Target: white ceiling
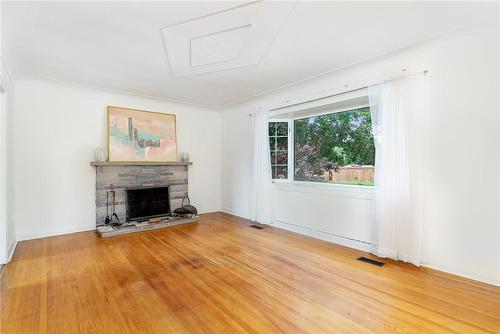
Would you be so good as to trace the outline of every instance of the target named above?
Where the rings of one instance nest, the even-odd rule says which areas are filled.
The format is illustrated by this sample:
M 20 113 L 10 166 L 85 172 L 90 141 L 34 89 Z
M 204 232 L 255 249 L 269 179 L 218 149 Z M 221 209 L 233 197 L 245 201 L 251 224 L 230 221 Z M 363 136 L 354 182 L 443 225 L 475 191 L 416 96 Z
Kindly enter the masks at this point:
M 11 76 L 15 78 L 35 75 L 108 89 L 208 106 L 222 106 L 241 101 L 302 79 L 364 60 L 422 41 L 431 37 L 472 23 L 496 18 L 498 7 L 496 2 L 274 2 L 267 3 L 223 2 L 11 2 L 2 1 L 3 57 Z
M 259 64 L 274 40 L 278 31 L 293 8 L 294 2 L 267 2 L 247 3 L 241 6 L 191 20 L 161 29 L 172 75 L 176 77 L 210 73 Z

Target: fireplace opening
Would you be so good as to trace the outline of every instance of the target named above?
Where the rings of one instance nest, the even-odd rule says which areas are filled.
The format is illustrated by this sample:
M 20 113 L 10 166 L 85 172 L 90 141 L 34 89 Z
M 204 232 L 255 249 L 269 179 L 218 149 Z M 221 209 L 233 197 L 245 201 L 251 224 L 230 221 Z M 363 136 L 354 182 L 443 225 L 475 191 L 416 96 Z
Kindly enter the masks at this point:
M 169 186 L 163 187 L 135 188 L 126 190 L 126 213 L 127 221 L 144 221 L 151 218 L 168 216 L 171 215 L 170 201 Z

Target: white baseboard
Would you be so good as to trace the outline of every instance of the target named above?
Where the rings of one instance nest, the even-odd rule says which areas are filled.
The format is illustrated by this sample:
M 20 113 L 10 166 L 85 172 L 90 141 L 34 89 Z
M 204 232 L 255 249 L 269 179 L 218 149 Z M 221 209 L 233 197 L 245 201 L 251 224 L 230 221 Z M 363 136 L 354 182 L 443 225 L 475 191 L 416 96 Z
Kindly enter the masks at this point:
M 249 217 L 242 213 L 232 209 L 231 208 L 223 207 L 220 211 L 225 213 L 239 217 L 246 219 L 250 219 Z
M 96 229 L 95 225 L 90 226 L 88 224 L 84 225 L 77 225 L 60 229 L 56 229 L 49 231 L 38 232 L 32 233 L 18 233 L 17 237 L 19 241 L 30 240 L 35 239 L 55 236 L 67 234 L 75 233 L 79 232 L 92 231 Z M 203 214 L 213 212 L 217 212 L 220 210 L 216 210 L 212 211 L 204 211 L 198 213 Z
M 276 227 L 293 232 L 301 234 L 318 239 L 330 242 L 344 246 L 367 252 L 369 252 L 371 244 L 366 242 L 361 241 L 344 237 L 326 232 L 283 222 L 281 221 L 277 221 L 270 226 Z
M 10 262 L 12 258 L 17 245 L 17 240 L 13 240 L 9 246 L 7 250 L 6 258 L 1 260 L 0 264 L 6 264 Z
M 365 242 L 352 239 L 336 235 L 326 232 L 312 229 L 280 221 L 275 221 L 271 226 L 279 228 L 311 237 L 322 240 L 348 247 L 367 252 L 371 251 L 370 250 L 371 244 Z M 230 208 L 224 207 L 221 211 L 226 213 L 247 219 L 250 219 L 242 214 Z
M 428 264 L 422 264 L 422 266 L 428 268 L 439 271 L 455 275 L 462 277 L 480 282 L 497 286 L 500 286 L 500 277 L 496 277 L 486 276 L 482 274 L 473 273 L 467 272 L 463 270 L 447 266 Z
M 61 235 L 74 233 L 88 231 L 92 231 L 96 229 L 96 226 L 82 225 L 80 226 L 71 226 L 73 227 L 57 230 L 40 232 L 36 233 L 29 233 L 19 234 L 17 237 L 19 241 L 29 240 L 48 237 Z
M 8 251 L 7 263 L 8 262 L 10 262 L 12 258 L 14 253 L 17 246 L 17 240 L 13 240 L 9 246 Z
M 214 209 L 216 210 L 203 211 L 199 211 L 198 213 L 199 215 L 203 214 L 216 213 L 222 211 L 219 209 Z

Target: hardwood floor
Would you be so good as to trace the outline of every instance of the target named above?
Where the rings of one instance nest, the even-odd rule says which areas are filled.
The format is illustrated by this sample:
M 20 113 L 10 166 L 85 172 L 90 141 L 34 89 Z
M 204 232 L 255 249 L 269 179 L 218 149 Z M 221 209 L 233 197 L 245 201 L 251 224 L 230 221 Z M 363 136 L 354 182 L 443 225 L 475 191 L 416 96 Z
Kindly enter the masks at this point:
M 355 260 L 365 253 L 269 227 L 259 231 L 248 227 L 248 221 L 223 213 L 202 215 L 199 223 L 166 229 L 102 239 L 90 232 L 20 242 L 11 263 L 4 270 L 1 283 L 1 333 L 279 333 L 500 333 L 500 288 L 435 271 L 389 261 L 381 268 Z

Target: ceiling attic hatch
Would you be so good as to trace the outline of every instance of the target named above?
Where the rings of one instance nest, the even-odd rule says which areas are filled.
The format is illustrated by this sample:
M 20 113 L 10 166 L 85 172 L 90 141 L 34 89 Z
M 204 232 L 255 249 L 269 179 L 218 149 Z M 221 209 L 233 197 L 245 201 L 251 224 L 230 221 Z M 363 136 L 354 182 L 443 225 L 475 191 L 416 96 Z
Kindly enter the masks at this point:
M 172 76 L 177 77 L 182 77 L 216 72 L 244 67 L 258 64 L 263 59 L 274 40 L 279 29 L 285 21 L 294 6 L 294 2 L 283 3 L 269 2 L 254 2 L 194 19 L 178 24 L 166 27 L 161 30 L 162 35 Z
M 191 67 L 214 64 L 235 60 L 239 58 L 248 40 L 251 33 L 252 26 L 250 24 L 194 38 L 190 40 L 190 45 Z

